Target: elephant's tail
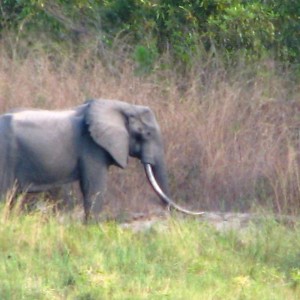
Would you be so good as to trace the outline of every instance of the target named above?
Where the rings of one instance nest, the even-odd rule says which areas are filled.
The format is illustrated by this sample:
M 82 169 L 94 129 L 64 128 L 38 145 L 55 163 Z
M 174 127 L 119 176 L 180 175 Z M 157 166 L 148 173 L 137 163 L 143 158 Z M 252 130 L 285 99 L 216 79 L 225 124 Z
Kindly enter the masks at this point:
M 15 140 L 13 135 L 12 118 L 10 114 L 0 116 L 0 200 L 3 200 L 7 192 L 13 187 L 14 181 L 14 161 L 13 159 L 14 147 L 13 147 Z

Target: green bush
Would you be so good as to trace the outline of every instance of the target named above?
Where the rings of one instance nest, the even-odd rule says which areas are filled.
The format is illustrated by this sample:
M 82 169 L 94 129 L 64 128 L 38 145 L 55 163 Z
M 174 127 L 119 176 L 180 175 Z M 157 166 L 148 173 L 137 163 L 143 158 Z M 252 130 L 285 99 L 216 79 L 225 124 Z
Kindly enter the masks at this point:
M 255 0 L 246 1 L 242 0 L 168 0 L 164 1 L 126 0 L 108 0 L 104 1 L 86 0 L 65 1 L 61 0 L 52 1 L 40 0 L 3 0 L 0 6 L 0 29 L 2 33 L 8 29 L 26 36 L 33 32 L 39 32 L 51 37 L 51 40 L 64 44 L 68 41 L 77 45 L 88 37 L 93 40 L 99 41 L 102 47 L 112 48 L 116 39 L 124 39 L 128 45 L 135 58 L 137 49 L 149 49 L 150 60 L 157 59 L 160 55 L 168 54 L 174 62 L 178 62 L 184 65 L 189 65 L 195 56 L 199 54 L 199 44 L 202 51 L 218 53 L 233 61 L 241 52 L 249 60 L 271 57 L 282 62 L 292 64 L 299 64 L 300 56 L 299 22 L 300 8 L 300 1 L 289 1 L 271 0 L 267 1 Z

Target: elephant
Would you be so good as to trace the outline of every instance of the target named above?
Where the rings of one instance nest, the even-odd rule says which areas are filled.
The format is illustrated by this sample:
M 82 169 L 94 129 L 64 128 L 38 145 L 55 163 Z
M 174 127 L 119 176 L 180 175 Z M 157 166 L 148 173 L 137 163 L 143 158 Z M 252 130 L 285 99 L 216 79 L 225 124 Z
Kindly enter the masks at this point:
M 124 169 L 127 165 L 129 156 L 140 159 L 145 168 L 149 182 L 165 204 L 185 213 L 199 215 L 203 212 L 193 212 L 180 207 L 170 198 L 162 135 L 154 114 L 151 109 L 145 106 L 130 104 L 119 100 L 93 99 L 71 109 L 57 111 L 36 109 L 24 109 L 11 111 L 0 115 L 0 195 L 2 199 L 15 184 L 18 191 L 27 192 L 40 192 L 62 186 L 78 180 L 83 197 L 83 206 L 85 219 L 98 218 L 101 209 L 106 188 L 107 170 L 113 165 Z

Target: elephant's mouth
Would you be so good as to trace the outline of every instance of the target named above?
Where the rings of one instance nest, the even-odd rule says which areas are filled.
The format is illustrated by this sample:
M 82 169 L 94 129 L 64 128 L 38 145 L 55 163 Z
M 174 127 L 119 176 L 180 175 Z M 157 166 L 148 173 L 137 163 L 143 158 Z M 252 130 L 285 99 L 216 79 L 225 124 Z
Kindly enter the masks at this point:
M 201 215 L 205 213 L 203 212 L 199 212 L 191 211 L 181 207 L 178 205 L 165 194 L 160 187 L 155 178 L 153 172 L 152 167 L 151 165 L 146 163 L 144 166 L 146 174 L 151 186 L 161 199 L 170 206 L 183 213 L 191 215 Z

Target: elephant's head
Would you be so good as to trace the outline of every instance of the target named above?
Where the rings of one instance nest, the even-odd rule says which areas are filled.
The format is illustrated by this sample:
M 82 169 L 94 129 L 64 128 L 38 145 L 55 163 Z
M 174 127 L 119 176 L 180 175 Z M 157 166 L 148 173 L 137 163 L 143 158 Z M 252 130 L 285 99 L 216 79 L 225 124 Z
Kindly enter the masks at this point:
M 164 202 L 185 213 L 198 214 L 184 209 L 175 204 L 169 197 L 169 189 L 164 157 L 164 151 L 162 138 L 159 126 L 152 111 L 147 106 L 132 105 L 124 102 L 112 100 L 90 100 L 88 103 L 86 118 L 92 138 L 111 155 L 117 165 L 123 168 L 127 166 L 128 156 L 139 158 L 144 165 L 147 176 L 153 188 Z

